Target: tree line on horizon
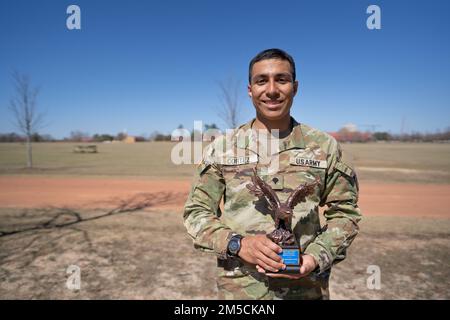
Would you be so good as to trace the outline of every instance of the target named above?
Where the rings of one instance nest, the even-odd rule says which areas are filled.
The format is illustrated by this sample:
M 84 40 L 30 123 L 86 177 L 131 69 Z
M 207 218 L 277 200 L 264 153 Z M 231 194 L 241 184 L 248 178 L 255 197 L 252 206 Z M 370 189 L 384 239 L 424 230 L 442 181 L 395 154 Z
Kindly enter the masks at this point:
M 330 133 L 337 141 L 342 142 L 358 142 L 362 143 L 367 142 L 436 142 L 450 142 L 450 126 L 446 130 L 442 131 L 438 130 L 434 133 L 426 132 L 418 132 L 395 134 L 390 133 L 385 131 L 372 132 L 364 131 L 366 132 L 356 131 L 349 131 L 344 128 L 336 132 Z
M 120 132 L 116 134 L 102 133 L 103 134 L 96 133 L 92 135 L 86 132 L 77 130 L 71 132 L 69 136 L 61 139 L 55 138 L 49 134 L 44 134 L 34 133 L 30 135 L 30 141 L 33 142 L 101 142 L 124 141 L 128 135 L 124 132 Z M 135 142 L 162 141 L 171 141 L 172 137 L 171 134 L 165 134 L 158 131 L 155 131 L 149 135 L 144 134 L 138 135 L 133 135 Z M 9 133 L 0 133 L 0 142 L 26 142 L 27 138 L 25 135 L 14 132 Z M 213 124 L 205 124 L 205 131 L 209 129 L 219 129 L 216 124 L 212 123 Z M 189 133 L 193 139 L 195 134 L 201 136 L 201 131 L 194 130 Z M 182 125 L 179 125 L 177 129 L 184 129 Z
M 426 133 L 416 132 L 400 134 L 392 134 L 388 132 L 376 132 L 372 133 L 366 132 L 345 132 L 345 130 L 341 130 L 332 135 L 340 142 L 376 142 L 378 141 L 393 142 L 397 141 L 402 142 L 450 142 L 450 127 L 443 131 L 438 131 L 434 133 Z M 117 134 L 110 134 L 106 133 L 100 134 L 97 133 L 92 135 L 81 131 L 72 131 L 69 136 L 61 139 L 57 139 L 48 134 L 33 133 L 30 137 L 30 142 L 89 142 L 91 143 L 102 142 L 123 141 L 127 137 L 126 133 L 121 132 Z M 171 141 L 171 134 L 165 134 L 158 131 L 155 131 L 149 135 L 142 134 L 142 135 L 133 136 L 136 142 L 167 141 Z M 5 143 L 18 142 L 24 143 L 28 140 L 25 135 L 13 132 L 9 133 L 0 133 L 0 143 Z M 205 130 L 211 129 L 220 129 L 214 124 L 210 125 L 205 125 Z M 190 131 L 192 140 L 196 132 Z M 181 125 L 177 129 L 184 129 Z M 197 133 L 201 136 L 201 132 Z

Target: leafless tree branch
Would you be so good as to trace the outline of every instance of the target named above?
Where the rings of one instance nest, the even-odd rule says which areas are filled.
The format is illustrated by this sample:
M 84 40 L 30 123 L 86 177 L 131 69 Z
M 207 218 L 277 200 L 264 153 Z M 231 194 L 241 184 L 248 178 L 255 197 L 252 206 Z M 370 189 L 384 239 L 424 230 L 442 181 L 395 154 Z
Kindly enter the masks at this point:
M 37 112 L 37 99 L 40 89 L 38 88 L 32 88 L 31 82 L 29 77 L 16 71 L 15 70 L 12 74 L 13 85 L 15 90 L 15 95 L 11 98 L 9 108 L 13 115 L 14 120 L 13 123 L 21 133 L 25 134 L 27 141 L 27 165 L 30 169 L 33 165 L 32 160 L 32 150 L 31 143 L 32 135 L 44 126 L 44 114 Z
M 222 81 L 218 83 L 220 90 L 219 99 L 221 103 L 218 113 L 219 117 L 224 121 L 229 128 L 236 128 L 239 123 L 239 107 L 240 103 L 239 99 L 240 87 L 240 82 L 231 76 L 227 81 Z

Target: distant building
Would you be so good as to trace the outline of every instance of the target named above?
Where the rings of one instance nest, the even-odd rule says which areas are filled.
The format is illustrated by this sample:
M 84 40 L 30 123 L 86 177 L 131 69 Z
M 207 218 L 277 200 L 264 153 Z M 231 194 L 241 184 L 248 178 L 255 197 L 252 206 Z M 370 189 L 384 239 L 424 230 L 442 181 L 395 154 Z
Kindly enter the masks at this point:
M 329 132 L 330 135 L 334 137 L 337 141 L 342 142 L 367 142 L 372 140 L 372 134 L 368 132 L 362 132 L 358 131 L 357 126 L 353 124 L 349 123 L 350 124 L 347 124 L 337 132 Z
M 344 130 L 348 132 L 357 132 L 358 130 L 356 125 L 352 123 L 347 123 L 349 124 L 345 124 L 341 130 Z
M 136 142 L 136 138 L 133 136 L 129 136 L 127 135 L 122 141 L 126 143 L 134 143 Z

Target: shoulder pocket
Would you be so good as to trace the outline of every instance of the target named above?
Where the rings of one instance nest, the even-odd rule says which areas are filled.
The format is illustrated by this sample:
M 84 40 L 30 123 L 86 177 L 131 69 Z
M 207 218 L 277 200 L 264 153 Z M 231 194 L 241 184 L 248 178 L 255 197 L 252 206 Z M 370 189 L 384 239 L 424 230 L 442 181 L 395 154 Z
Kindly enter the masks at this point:
M 336 170 L 337 170 L 349 177 L 354 178 L 355 174 L 355 171 L 349 166 L 343 162 L 339 162 L 341 161 L 337 162 L 335 166 Z
M 202 176 L 208 169 L 211 165 L 210 163 L 206 164 L 204 163 L 200 163 L 197 168 L 197 172 L 199 176 Z
M 342 174 L 348 178 L 350 178 L 350 181 L 356 186 L 356 190 L 359 191 L 359 183 L 356 174 L 355 170 L 348 165 L 343 162 L 340 161 L 336 163 L 335 168 L 337 170 L 342 173 Z

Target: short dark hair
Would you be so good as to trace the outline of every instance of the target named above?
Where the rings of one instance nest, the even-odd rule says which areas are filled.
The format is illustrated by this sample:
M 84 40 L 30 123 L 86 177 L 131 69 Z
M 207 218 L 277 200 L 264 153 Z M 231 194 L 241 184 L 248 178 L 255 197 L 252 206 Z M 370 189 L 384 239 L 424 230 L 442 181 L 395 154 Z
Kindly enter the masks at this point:
M 291 70 L 293 78 L 293 82 L 294 81 L 296 80 L 296 76 L 295 63 L 292 57 L 286 52 L 280 49 L 274 48 L 270 48 L 272 49 L 267 49 L 259 53 L 250 61 L 249 68 L 249 83 L 251 83 L 252 69 L 253 65 L 257 62 L 264 60 L 271 59 L 277 59 L 284 60 L 289 62 L 291 66 Z

